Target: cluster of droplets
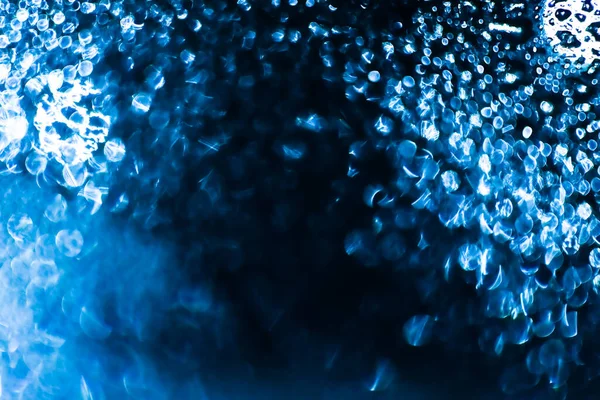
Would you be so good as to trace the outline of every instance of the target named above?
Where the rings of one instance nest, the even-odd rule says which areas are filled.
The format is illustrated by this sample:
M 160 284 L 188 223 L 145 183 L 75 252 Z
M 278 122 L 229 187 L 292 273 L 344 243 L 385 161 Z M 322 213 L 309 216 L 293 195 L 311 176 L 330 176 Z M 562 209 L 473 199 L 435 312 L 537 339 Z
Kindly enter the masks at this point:
M 84 29 L 79 22 L 94 14 L 106 16 L 111 8 L 109 2 L 102 2 L 97 6 L 93 3 L 61 2 L 52 6 L 43 1 L 2 2 L 0 20 L 0 46 L 2 53 L 0 64 L 0 83 L 4 86 L 1 94 L 8 104 L 3 112 L 2 121 L 3 128 L 2 141 L 5 155 L 2 159 L 8 170 L 16 173 L 22 171 L 19 167 L 21 155 L 31 154 L 26 170 L 35 175 L 43 173 L 48 162 L 60 164 L 66 178 L 58 182 L 68 187 L 81 186 L 89 169 L 84 165 L 104 141 L 110 127 L 110 118 L 103 113 L 104 99 L 99 89 L 95 89 L 91 77 L 95 64 L 100 60 L 107 43 L 95 39 L 94 32 L 100 28 Z
M 0 284 L 2 288 L 0 299 L 4 305 L 0 313 L 0 349 L 2 381 L 1 388 L 4 397 L 25 399 L 75 397 L 90 398 L 134 393 L 145 396 L 145 390 L 157 390 L 160 383 L 150 386 L 146 380 L 152 373 L 152 364 L 142 360 L 142 355 L 124 345 L 123 357 L 109 362 L 127 382 L 117 394 L 107 391 L 103 383 L 113 371 L 98 367 L 111 359 L 110 353 L 102 357 L 93 349 L 110 337 L 131 337 L 144 342 L 150 337 L 146 326 L 157 321 L 144 304 L 149 301 L 156 312 L 170 304 L 178 304 L 177 295 L 158 285 L 153 286 L 154 295 L 149 295 L 146 286 L 129 282 L 166 281 L 161 271 L 163 247 L 154 242 L 151 249 L 140 238 L 126 232 L 117 232 L 97 215 L 92 217 L 95 205 L 81 194 L 75 202 L 68 202 L 62 195 L 40 190 L 33 179 L 15 179 L 11 175 L 2 177 L 3 210 L 0 216 L 4 228 L 0 234 L 1 252 Z M 113 317 L 109 319 L 103 301 L 112 296 L 119 304 L 109 312 Z M 83 340 L 91 341 L 92 347 L 76 344 Z M 99 363 L 97 368 L 89 369 L 89 362 Z M 124 259 L 132 268 L 122 269 Z M 38 193 L 24 198 L 21 193 Z M 125 281 L 114 276 L 128 276 Z M 191 300 L 184 302 L 190 308 Z M 118 244 L 112 241 L 119 236 Z M 100 259 L 97 252 L 105 255 Z
M 100 112 L 89 112 L 83 100 L 94 94 L 100 93 L 88 84 L 75 80 L 76 72 L 74 67 L 70 66 L 62 70 L 55 70 L 46 75 L 39 76 L 28 81 L 26 85 L 27 94 L 32 97 L 37 105 L 37 109 L 32 123 L 38 132 L 38 141 L 35 145 L 38 151 L 62 165 L 71 166 L 80 165 L 89 160 L 98 148 L 98 144 L 104 142 L 110 126 L 110 119 Z M 81 183 L 69 186 L 80 187 Z M 46 88 L 49 93 L 43 93 Z
M 116 93 L 108 78 L 92 74 L 113 39 L 99 31 L 111 27 L 131 42 L 139 25 L 126 23 L 123 2 L 50 2 L 34 1 L 0 2 L 0 158 L 2 162 L 3 204 L 0 220 L 5 228 L 0 235 L 1 258 L 0 279 L 2 286 L 0 321 L 0 393 L 11 399 L 123 397 L 126 393 L 147 398 L 148 383 L 152 367 L 133 349 L 127 363 L 120 360 L 122 384 L 116 395 L 105 391 L 101 383 L 109 379 L 107 369 L 91 369 L 78 362 L 74 354 L 91 348 L 75 344 L 85 338 L 95 346 L 113 335 L 135 337 L 140 341 L 148 339 L 146 328 L 154 318 L 147 307 L 149 284 L 155 294 L 149 297 L 179 305 L 177 295 L 169 300 L 164 288 L 151 283 L 162 281 L 159 244 L 153 244 L 151 250 L 137 238 L 122 231 L 112 231 L 98 212 L 109 194 L 108 184 L 126 155 L 125 144 L 120 138 L 107 139 L 111 123 L 111 99 Z M 129 202 L 125 194 L 117 194 L 106 211 L 122 212 Z M 106 322 L 104 301 L 111 298 L 118 301 L 112 323 Z M 103 362 L 97 351 L 89 350 L 90 354 L 81 358 Z M 69 192 L 56 193 L 56 184 L 64 187 Z M 122 270 L 123 263 L 129 256 L 130 269 Z M 114 276 L 128 276 L 127 281 L 115 280 Z M 122 247 L 112 241 L 120 235 Z M 139 282 L 134 289 L 126 282 Z M 180 301 L 191 308 L 192 301 Z M 106 254 L 99 262 L 98 252 Z
M 353 40 L 360 47 L 361 57 L 345 64 L 346 97 L 351 100 L 378 103 L 381 112 L 370 128 L 371 139 L 389 158 L 396 172 L 392 181 L 366 186 L 364 198 L 367 205 L 377 210 L 372 229 L 351 232 L 346 239 L 346 251 L 371 266 L 383 262 L 418 267 L 438 244 L 431 230 L 414 222 L 430 213 L 460 241 L 466 241 L 426 264 L 430 281 L 430 265 L 437 266 L 440 280 L 453 281 L 458 275 L 476 289 L 482 307 L 467 319 L 469 325 L 480 325 L 480 350 L 499 357 L 509 345 L 527 346 L 527 360 L 514 371 L 510 369 L 500 383 L 507 393 L 534 387 L 543 379 L 551 388 L 564 390 L 570 371 L 583 364 L 580 353 L 588 330 L 597 320 L 600 283 L 600 222 L 595 211 L 600 187 L 597 147 L 597 110 L 598 99 L 585 93 L 598 81 L 592 78 L 580 80 L 578 73 L 557 62 L 557 49 L 540 38 L 525 38 L 518 21 L 536 18 L 537 9 L 519 2 L 498 11 L 493 3 L 485 3 L 480 10 L 469 2 L 453 9 L 448 1 L 447 6 L 424 11 L 415 16 L 413 27 L 394 26 L 401 34 L 371 40 L 368 46 L 360 35 Z M 437 314 L 415 316 L 404 325 L 405 339 L 414 346 L 423 345 L 436 335 L 436 329 L 456 312 L 455 306 L 440 305 Z M 355 142 L 350 148 L 349 177 L 359 176 L 367 142 Z M 415 251 L 402 238 L 416 229 Z M 380 70 L 395 70 L 384 78 Z M 590 55 L 574 49 L 583 59 Z M 578 84 L 568 84 L 570 76 Z
M 250 184 L 250 161 L 256 161 L 257 171 L 268 170 L 256 149 L 269 147 L 281 165 L 282 186 L 296 188 L 295 167 L 316 154 L 327 154 L 318 141 L 334 132 L 349 143 L 348 181 L 357 182 L 364 174 L 363 162 L 373 150 L 392 166 L 392 179 L 367 183 L 361 199 L 375 214 L 370 227 L 348 233 L 345 251 L 370 267 L 382 263 L 421 271 L 420 294 L 432 312 L 411 317 L 402 330 L 408 344 L 420 347 L 432 339 L 454 342 L 463 324 L 477 329 L 480 349 L 499 358 L 511 346 L 526 348 L 525 360 L 502 377 L 502 388 L 509 393 L 545 382 L 554 389 L 564 389 L 569 373 L 583 363 L 586 329 L 597 327 L 600 278 L 600 222 L 595 212 L 600 185 L 596 109 L 600 101 L 587 93 L 598 81 L 581 79 L 557 60 L 563 55 L 546 28 L 546 39 L 526 37 L 523 21 L 534 18 L 533 5 L 516 2 L 507 5 L 448 2 L 417 13 L 411 23 L 390 21 L 382 30 L 363 29 L 360 18 L 348 14 L 347 25 L 337 23 L 341 9 L 324 1 L 274 0 L 262 10 L 277 16 L 275 26 L 253 26 L 257 4 L 240 0 L 235 6 L 198 4 L 173 0 L 166 2 L 31 2 L 0 2 L 0 84 L 0 159 L 10 174 L 28 172 L 32 188 L 7 188 L 6 197 L 39 192 L 39 205 L 6 206 L 5 265 L 0 271 L 5 290 L 0 325 L 4 391 L 25 398 L 81 396 L 85 399 L 109 397 L 167 398 L 154 365 L 127 344 L 128 364 L 105 359 L 92 349 L 90 359 L 120 365 L 121 389 L 109 394 L 109 373 L 99 366 L 79 375 L 74 360 L 64 348 L 83 337 L 96 344 L 128 337 L 147 344 L 161 325 L 161 311 L 181 310 L 183 324 L 199 329 L 195 316 L 213 313 L 210 291 L 196 285 L 172 291 L 151 246 L 126 237 L 116 246 L 119 235 L 100 222 L 109 212 L 140 222 L 145 229 L 160 228 L 170 222 L 161 208 L 172 199 L 179 214 L 178 231 L 196 232 L 198 225 L 238 228 L 236 220 L 255 225 L 247 213 L 234 214 L 260 189 Z M 299 107 L 306 89 L 285 75 L 302 70 L 323 72 L 310 78 L 338 90 L 349 111 L 327 116 L 328 107 Z M 220 259 L 229 271 L 235 271 L 247 256 L 259 264 L 262 256 L 240 250 L 243 235 L 215 239 L 203 237 L 189 257 Z M 451 301 L 444 305 L 435 292 L 459 280 L 477 293 L 475 305 Z M 278 203 L 268 227 L 283 233 L 296 223 L 297 210 Z M 210 162 L 230 142 L 242 149 L 222 166 Z M 290 87 L 285 98 L 256 95 L 276 85 Z M 277 66 L 284 54 L 300 54 L 288 71 Z M 184 160 L 192 164 L 200 180 L 182 174 Z M 291 20 L 296 12 L 315 17 L 302 26 Z M 285 192 L 265 178 L 269 198 Z M 181 200 L 177 193 L 191 186 L 189 199 Z M 57 195 L 51 185 L 57 183 L 67 191 Z M 321 66 L 308 63 L 316 52 Z M 350 126 L 364 126 L 364 132 L 351 132 Z M 371 390 L 383 385 L 379 375 Z M 289 120 L 290 110 L 303 109 Z
M 41 197 L 22 199 L 17 193 L 36 190 L 34 181 L 12 180 L 10 176 L 4 176 L 2 224 L 6 227 L 1 232 L 2 264 L 0 279 L 2 287 L 2 301 L 5 305 L 0 313 L 2 368 L 2 390 L 5 396 L 17 398 L 31 398 L 49 388 L 48 374 L 55 369 L 62 358 L 60 351 L 66 340 L 66 332 L 60 328 L 60 317 L 49 321 L 48 317 L 60 312 L 58 300 L 60 283 L 67 262 L 80 254 L 84 248 L 83 234 L 67 222 L 66 202 L 58 196 L 53 202 L 45 195 Z
M 4 207 L 1 219 L 6 228 L 7 263 L 1 270 L 7 286 L 3 325 L 6 329 L 1 376 L 3 393 L 14 398 L 196 398 L 201 390 L 194 375 L 187 386 L 180 376 L 170 381 L 150 359 L 155 353 L 175 366 L 195 372 L 199 369 L 188 340 L 169 345 L 178 350 L 168 354 L 157 341 L 165 326 L 177 324 L 194 333 L 209 326 L 220 346 L 229 339 L 219 331 L 222 310 L 213 305 L 209 283 L 174 285 L 179 271 L 165 272 L 167 253 L 162 244 L 144 236 L 151 230 L 171 222 L 162 208 L 171 199 L 181 202 L 181 187 L 192 188 L 192 194 L 176 207 L 189 220 L 206 222 L 178 224 L 177 232 L 229 222 L 234 202 L 243 203 L 253 192 L 243 163 L 230 169 L 235 181 L 243 182 L 230 195 L 224 195 L 224 179 L 209 161 L 231 138 L 230 130 L 247 130 L 224 119 L 231 106 L 226 99 L 249 97 L 259 80 L 268 81 L 273 74 L 266 59 L 319 29 L 317 24 L 285 34 L 275 32 L 266 39 L 238 22 L 252 7 L 242 1 L 232 10 L 224 4 L 206 5 L 197 2 L 73 1 L 50 2 L 34 1 L 0 2 L 0 103 L 0 159 L 6 166 L 0 177 L 15 180 L 15 185 L 6 187 Z M 245 257 L 235 237 L 214 239 L 207 233 L 193 251 L 185 251 L 194 274 L 201 259 L 205 275 L 212 257 L 234 272 Z M 274 142 L 273 151 L 283 160 L 304 159 L 309 147 L 301 140 L 280 139 Z M 320 133 L 327 121 L 309 112 L 293 120 L 298 128 Z M 259 54 L 262 72 L 244 71 L 236 53 Z M 183 170 L 184 161 L 190 162 L 202 177 L 194 185 Z M 250 146 L 243 156 L 252 159 L 256 152 Z M 234 44 L 219 45 L 229 33 Z M 272 50 L 271 39 L 282 48 Z M 276 223 L 285 226 L 285 215 Z M 198 324 L 205 317 L 210 324 Z

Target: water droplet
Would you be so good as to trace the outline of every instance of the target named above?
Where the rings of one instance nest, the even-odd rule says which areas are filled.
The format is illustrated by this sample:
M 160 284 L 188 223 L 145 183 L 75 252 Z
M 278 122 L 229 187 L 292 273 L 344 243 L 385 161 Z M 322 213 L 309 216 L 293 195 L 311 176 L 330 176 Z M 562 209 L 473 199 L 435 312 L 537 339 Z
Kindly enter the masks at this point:
M 125 146 L 122 140 L 118 138 L 108 140 L 105 144 L 104 149 L 104 153 L 108 161 L 113 162 L 120 162 L 124 158 L 126 153 Z
M 149 95 L 144 93 L 141 93 L 134 96 L 132 101 L 132 105 L 135 110 L 141 113 L 145 113 L 149 111 L 150 108 L 152 103 L 152 99 Z
M 533 226 L 533 219 L 527 214 L 521 214 L 517 219 L 515 222 L 515 227 L 518 233 L 523 234 L 521 235 L 527 234 L 532 230 Z
M 403 87 L 404 86 L 408 88 L 411 88 L 415 86 L 415 79 L 410 76 L 405 76 L 402 80 Z
M 83 332 L 89 337 L 96 340 L 103 340 L 107 338 L 112 333 L 112 328 L 102 321 L 96 314 L 89 310 L 85 306 L 81 310 L 79 321 L 80 326 Z
M 7 223 L 7 230 L 10 235 L 16 242 L 20 243 L 27 242 L 34 239 L 35 232 L 35 228 L 32 220 L 28 215 L 24 214 L 12 214 Z
M 404 140 L 398 145 L 397 149 L 398 155 L 404 159 L 408 161 L 412 160 L 415 155 L 417 150 L 417 146 L 416 145 L 413 141 L 408 140 Z
M 557 366 L 561 360 L 563 360 L 566 354 L 566 351 L 564 345 L 560 340 L 556 339 L 552 339 L 547 341 L 541 346 L 539 354 L 539 358 L 540 364 L 547 368 L 552 368 Z
M 62 195 L 58 194 L 54 198 L 52 202 L 48 205 L 44 213 L 45 217 L 52 222 L 58 222 L 63 220 L 66 218 L 67 204 L 66 200 Z
M 58 232 L 56 236 L 55 243 L 59 251 L 63 254 L 68 257 L 74 257 L 78 255 L 81 251 L 83 246 L 84 240 L 82 234 L 77 230 L 67 230 L 65 229 Z
M 59 273 L 56 264 L 52 261 L 40 261 L 36 260 L 31 263 L 32 277 L 32 281 L 34 284 L 43 288 L 47 288 L 57 284 L 59 280 Z
M 600 250 L 599 248 L 595 248 L 590 252 L 589 259 L 590 265 L 595 268 L 600 268 Z
M 578 328 L 577 324 L 578 318 L 577 319 L 578 314 L 576 310 L 567 312 L 565 317 L 561 320 L 560 325 L 560 332 L 563 337 L 567 338 L 571 338 L 576 336 L 578 332 Z
M 442 183 L 446 191 L 450 193 L 455 191 L 459 189 L 460 183 L 460 179 L 458 175 L 455 171 L 446 171 L 441 174 Z
M 79 63 L 78 68 L 78 72 L 81 77 L 85 77 L 90 76 L 93 70 L 93 66 L 92 62 L 88 60 L 84 60 Z
M 84 183 L 88 175 L 87 169 L 84 163 L 77 165 L 64 165 L 62 171 L 64 182 L 66 186 L 74 188 L 79 187 Z
M 540 376 L 530 373 L 524 365 L 518 365 L 508 369 L 501 375 L 500 384 L 503 392 L 510 395 L 525 391 L 536 386 L 540 380 Z
M 47 158 L 44 156 L 35 152 L 31 152 L 27 157 L 25 161 L 26 168 L 29 173 L 33 175 L 37 175 L 44 172 L 46 168 L 47 164 Z
M 592 210 L 591 206 L 587 203 L 581 203 L 577 208 L 577 215 L 584 220 L 587 220 L 592 214 Z
M 542 311 L 538 317 L 538 321 L 534 323 L 533 328 L 533 332 L 536 336 L 541 337 L 547 337 L 551 335 L 554 331 L 555 325 L 551 318 L 551 313 L 548 311 Z
M 379 82 L 380 78 L 380 73 L 377 71 L 371 71 L 370 73 L 369 71 L 368 77 L 369 81 L 374 82 Z
M 431 340 L 434 322 L 430 316 L 426 315 L 417 315 L 409 319 L 405 324 L 403 329 L 404 337 L 409 344 L 416 347 L 425 345 Z

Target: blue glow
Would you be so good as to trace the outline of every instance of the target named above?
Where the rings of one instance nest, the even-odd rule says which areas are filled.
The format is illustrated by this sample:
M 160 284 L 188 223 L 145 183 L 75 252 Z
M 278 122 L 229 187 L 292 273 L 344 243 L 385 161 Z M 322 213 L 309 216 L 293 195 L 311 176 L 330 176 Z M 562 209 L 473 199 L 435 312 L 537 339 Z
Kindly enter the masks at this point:
M 514 2 L 398 2 L 308 0 L 234 1 L 0 1 L 0 354 L 0 397 L 12 399 L 179 399 L 240 398 L 238 383 L 246 380 L 269 392 L 261 377 L 272 374 L 303 382 L 302 368 L 329 390 L 339 376 L 353 382 L 357 397 L 377 391 L 410 395 L 407 353 L 431 376 L 454 372 L 447 367 L 433 373 L 426 368 L 439 353 L 493 360 L 505 371 L 488 370 L 506 396 L 566 394 L 572 383 L 600 376 L 595 335 L 600 324 L 600 97 L 597 92 L 600 48 L 600 0 Z M 287 397 L 323 398 L 323 393 L 297 392 L 284 385 Z M 472 370 L 489 367 L 478 360 Z

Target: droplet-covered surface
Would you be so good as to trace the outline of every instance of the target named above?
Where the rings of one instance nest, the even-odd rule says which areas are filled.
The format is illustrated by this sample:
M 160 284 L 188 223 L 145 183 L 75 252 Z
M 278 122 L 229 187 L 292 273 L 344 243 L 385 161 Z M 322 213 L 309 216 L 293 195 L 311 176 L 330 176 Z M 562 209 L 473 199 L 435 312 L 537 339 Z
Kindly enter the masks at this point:
M 542 29 L 550 45 L 561 56 L 567 58 L 572 65 L 585 68 L 589 67 L 600 55 L 600 10 L 600 3 L 596 0 L 577 1 L 565 0 L 554 0 L 543 3 L 542 22 Z
M 595 1 L 330 1 L 326 0 L 218 1 L 22 1 L 0 1 L 0 224 L 0 369 L 1 395 L 16 399 L 327 398 L 475 398 L 583 398 L 594 390 L 600 370 L 597 335 L 600 318 L 600 175 L 597 21 L 600 4 Z

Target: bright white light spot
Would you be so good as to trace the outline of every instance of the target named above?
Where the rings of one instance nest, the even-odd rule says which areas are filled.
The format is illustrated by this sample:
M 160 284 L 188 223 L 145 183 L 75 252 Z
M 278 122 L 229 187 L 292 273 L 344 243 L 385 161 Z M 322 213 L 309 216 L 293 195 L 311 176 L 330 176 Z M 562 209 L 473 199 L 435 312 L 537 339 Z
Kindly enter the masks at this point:
M 516 9 L 524 9 L 525 7 L 526 6 L 522 3 L 517 3 L 513 4 L 508 7 L 508 11 L 512 11 Z
M 548 114 L 552 112 L 554 108 L 553 104 L 543 100 L 540 106 L 541 110 L 545 113 Z
M 104 142 L 110 126 L 110 119 L 102 113 L 88 110 L 85 104 L 92 95 L 98 95 L 100 91 L 92 87 L 90 83 L 83 83 L 78 80 L 71 81 L 69 85 L 63 85 L 64 71 L 54 71 L 49 74 L 37 77 L 26 84 L 30 96 L 40 96 L 33 123 L 39 134 L 36 146 L 40 152 L 64 165 L 80 165 L 92 157 L 93 152 L 97 150 L 98 144 Z M 45 93 L 45 86 L 49 88 L 50 94 Z
M 584 202 L 585 203 L 580 204 L 577 209 L 577 215 L 584 220 L 587 220 L 592 214 L 592 209 L 590 205 L 589 204 Z
M 518 78 L 519 77 L 515 74 L 511 73 L 507 73 L 505 76 L 505 79 L 507 83 L 514 83 Z
M 24 111 L 20 105 L 19 99 L 14 93 L 4 92 L 0 94 L 0 161 L 5 162 L 9 161 L 19 154 L 21 150 L 20 145 L 21 140 L 25 137 L 28 131 L 28 123 Z
M 3 135 L 7 137 L 10 141 L 16 140 L 20 140 L 26 136 L 28 128 L 28 123 L 25 117 L 21 115 L 19 115 L 8 119 L 4 121 L 1 128 Z
M 479 183 L 477 190 L 480 195 L 483 196 L 487 196 L 490 194 L 491 190 L 489 186 L 486 181 L 482 178 Z
M 595 14 L 600 10 L 600 0 L 589 0 L 584 2 L 580 0 L 567 0 L 559 2 L 552 0 L 546 0 L 542 13 L 542 30 L 550 45 L 556 53 L 581 67 L 589 67 L 592 62 L 597 59 L 600 54 L 600 42 L 597 38 L 600 33 L 594 27 L 600 20 L 600 15 Z
M 439 132 L 437 128 L 434 124 L 433 122 L 427 121 L 423 121 L 421 124 L 421 136 L 425 138 L 426 140 L 433 141 L 437 140 L 439 137 Z
M 370 73 L 369 71 L 368 77 L 369 81 L 374 82 L 378 82 L 380 79 L 380 73 L 377 71 L 371 71 Z
M 518 34 L 522 32 L 522 30 L 520 27 L 516 27 L 505 24 L 491 23 L 489 25 L 489 29 L 493 31 L 499 31 L 507 33 L 514 33 Z

